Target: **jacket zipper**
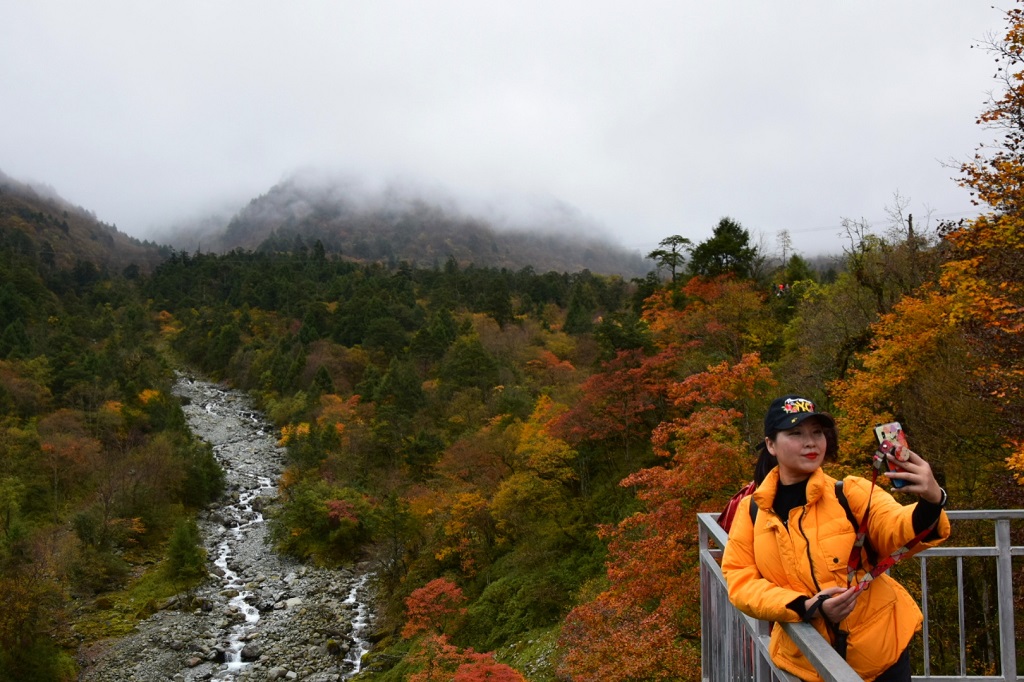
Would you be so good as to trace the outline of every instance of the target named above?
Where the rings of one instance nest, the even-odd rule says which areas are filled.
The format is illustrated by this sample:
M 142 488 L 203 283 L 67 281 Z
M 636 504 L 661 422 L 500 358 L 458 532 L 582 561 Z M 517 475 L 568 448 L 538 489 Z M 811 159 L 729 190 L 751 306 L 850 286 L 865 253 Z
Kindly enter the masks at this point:
M 799 529 L 802 536 L 805 541 L 805 547 L 812 579 L 816 592 L 820 592 L 821 589 L 815 574 L 809 539 L 804 531 L 803 524 L 803 520 L 807 510 L 806 504 L 802 509 L 798 524 Z
M 816 593 L 822 591 L 815 575 L 809 540 L 804 531 L 802 523 L 808 507 L 805 505 L 802 510 L 798 523 L 799 530 L 805 541 L 806 549 L 812 580 L 815 586 Z M 826 617 L 822 610 L 822 616 L 829 634 L 829 640 L 835 647 L 835 642 L 845 638 L 848 634 L 841 630 L 838 624 L 834 624 Z M 846 655 L 844 642 L 844 651 L 841 654 L 845 660 Z

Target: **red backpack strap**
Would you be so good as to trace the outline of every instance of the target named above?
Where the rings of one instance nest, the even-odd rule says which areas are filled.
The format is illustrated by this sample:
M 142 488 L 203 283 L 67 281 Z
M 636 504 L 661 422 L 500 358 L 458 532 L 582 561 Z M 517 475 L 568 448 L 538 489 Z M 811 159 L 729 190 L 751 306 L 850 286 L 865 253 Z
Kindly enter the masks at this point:
M 872 477 L 872 483 L 866 508 L 857 531 L 857 537 L 848 562 L 848 586 L 856 583 L 857 591 L 866 589 L 872 580 L 884 573 L 901 560 L 907 556 L 909 551 L 918 544 L 933 531 L 938 519 L 890 555 L 876 562 L 875 566 L 865 572 L 861 579 L 856 581 L 856 573 L 861 568 L 862 560 L 862 554 L 861 550 L 865 545 L 867 537 L 867 529 L 871 498 L 877 480 L 878 470 L 876 469 Z
M 719 526 L 728 532 L 730 530 L 735 514 L 742 499 L 752 494 L 756 488 L 756 484 L 752 481 L 735 493 L 728 502 L 725 508 L 720 514 L 717 520 Z M 752 501 L 752 508 L 756 508 Z

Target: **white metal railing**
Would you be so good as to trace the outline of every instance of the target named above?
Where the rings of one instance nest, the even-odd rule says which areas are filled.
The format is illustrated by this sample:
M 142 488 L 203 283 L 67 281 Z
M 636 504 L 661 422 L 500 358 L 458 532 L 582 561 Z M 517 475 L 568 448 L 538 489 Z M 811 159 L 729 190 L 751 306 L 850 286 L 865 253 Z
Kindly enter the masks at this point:
M 1024 510 L 966 510 L 946 512 L 951 521 L 991 521 L 995 527 L 993 545 L 977 547 L 942 546 L 924 551 L 914 556 L 920 563 L 920 595 L 923 614 L 923 675 L 915 675 L 913 679 L 922 682 L 948 682 L 965 680 L 969 682 L 1024 682 L 1018 675 L 1013 602 L 1013 557 L 1024 557 L 1024 547 L 1011 545 L 1010 522 L 1024 519 Z M 726 584 L 719 563 L 728 537 L 716 522 L 717 514 L 698 513 L 702 615 L 702 677 L 706 682 L 773 681 L 798 682 L 797 678 L 775 667 L 768 654 L 769 623 L 741 614 L 728 600 Z M 995 561 L 998 629 L 999 675 L 968 675 L 964 586 L 964 559 L 968 557 L 988 557 Z M 959 639 L 959 675 L 931 675 L 928 598 L 929 585 L 927 567 L 930 558 L 954 558 L 956 563 Z M 783 627 L 826 682 L 856 682 L 861 679 L 812 626 L 805 623 L 782 623 Z

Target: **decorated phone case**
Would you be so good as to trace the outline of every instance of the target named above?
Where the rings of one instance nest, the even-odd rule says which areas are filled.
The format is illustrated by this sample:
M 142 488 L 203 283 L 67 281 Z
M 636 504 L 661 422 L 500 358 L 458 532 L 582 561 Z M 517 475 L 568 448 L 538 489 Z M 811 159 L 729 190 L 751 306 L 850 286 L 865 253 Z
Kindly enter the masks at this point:
M 879 445 L 888 442 L 898 444 L 903 448 L 907 448 L 907 441 L 900 422 L 890 422 L 881 425 L 877 425 L 874 429 Z M 906 461 L 909 457 L 905 450 L 892 452 L 898 461 Z M 890 479 L 892 484 L 896 488 L 900 488 L 908 484 L 907 482 L 899 479 Z M 889 471 L 900 471 L 902 470 L 895 462 L 887 461 Z

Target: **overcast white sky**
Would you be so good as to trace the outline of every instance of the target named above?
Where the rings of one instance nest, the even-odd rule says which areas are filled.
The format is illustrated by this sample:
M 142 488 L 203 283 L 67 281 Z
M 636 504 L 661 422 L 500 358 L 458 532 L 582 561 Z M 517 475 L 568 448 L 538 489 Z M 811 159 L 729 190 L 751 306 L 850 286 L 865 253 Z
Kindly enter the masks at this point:
M 974 123 L 995 83 L 992 56 L 970 45 L 1005 32 L 1004 15 L 987 0 L 721 1 L 406 0 L 197 0 L 153 1 L 7 0 L 0 23 L 0 170 L 18 179 L 41 182 L 135 237 L 228 200 L 239 206 L 301 167 L 340 170 L 374 182 L 399 175 L 467 197 L 564 202 L 600 225 L 621 245 L 646 253 L 672 233 L 705 240 L 722 216 L 730 216 L 774 246 L 776 232 L 787 228 L 803 254 L 840 251 L 839 220 L 864 218 L 882 227 L 896 191 L 909 200 L 914 217 L 957 218 L 974 213 L 947 162 L 966 160 L 990 134 Z

